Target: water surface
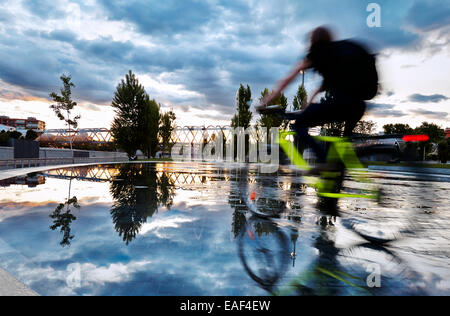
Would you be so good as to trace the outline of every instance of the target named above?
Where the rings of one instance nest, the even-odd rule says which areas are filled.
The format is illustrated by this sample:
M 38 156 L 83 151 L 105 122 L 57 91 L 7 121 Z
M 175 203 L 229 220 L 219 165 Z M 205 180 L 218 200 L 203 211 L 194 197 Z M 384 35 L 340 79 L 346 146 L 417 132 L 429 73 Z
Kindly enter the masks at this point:
M 46 171 L 0 182 L 0 266 L 41 295 L 317 295 L 450 294 L 449 192 L 450 184 L 446 179 L 409 175 L 372 173 L 374 181 L 387 193 L 383 206 L 371 201 L 343 199 L 338 202 L 342 218 L 323 218 L 314 189 L 304 184 L 301 177 L 291 170 L 284 170 L 275 175 L 260 175 L 255 170 L 236 166 L 232 168 L 206 164 L 147 163 L 139 164 L 105 165 Z M 357 219 L 370 223 L 379 230 L 392 229 L 399 240 L 382 247 L 368 244 L 350 229 L 348 222 Z M 261 212 L 276 213 L 276 218 L 265 219 L 253 216 L 249 209 L 248 195 L 253 192 L 256 196 L 252 205 Z M 367 287 L 367 279 L 377 266 L 381 268 L 381 288 Z M 346 185 L 350 187 L 360 185 L 348 178 Z

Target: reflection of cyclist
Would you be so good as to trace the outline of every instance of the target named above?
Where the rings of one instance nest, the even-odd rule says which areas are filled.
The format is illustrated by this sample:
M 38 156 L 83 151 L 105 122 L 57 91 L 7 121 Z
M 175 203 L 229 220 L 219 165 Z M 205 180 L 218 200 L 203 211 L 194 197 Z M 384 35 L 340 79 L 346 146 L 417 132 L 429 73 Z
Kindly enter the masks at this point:
M 326 162 L 326 152 L 308 133 L 308 128 L 334 122 L 345 122 L 344 136 L 349 136 L 354 128 L 365 112 L 366 106 L 364 101 L 374 97 L 378 88 L 378 78 L 375 66 L 375 59 L 363 47 L 350 40 L 334 41 L 329 30 L 324 27 L 318 27 L 312 32 L 310 40 L 311 44 L 308 55 L 292 73 L 281 82 L 277 89 L 267 96 L 256 109 L 261 113 L 268 113 L 274 110 L 267 107 L 298 74 L 307 69 L 312 68 L 323 76 L 323 82 L 320 88 L 312 95 L 311 102 L 321 92 L 326 91 L 330 97 L 320 103 L 311 103 L 303 110 L 293 112 L 283 113 L 284 118 L 296 121 L 292 126 L 301 141 L 313 149 L 319 162 Z

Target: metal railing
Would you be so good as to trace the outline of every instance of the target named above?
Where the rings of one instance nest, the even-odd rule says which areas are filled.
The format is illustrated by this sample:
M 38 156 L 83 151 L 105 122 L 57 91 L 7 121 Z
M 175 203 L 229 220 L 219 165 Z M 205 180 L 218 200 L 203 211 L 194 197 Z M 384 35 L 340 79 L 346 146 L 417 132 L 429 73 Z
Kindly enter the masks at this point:
M 86 157 L 84 158 L 53 158 L 31 159 L 14 159 L 0 160 L 0 170 L 27 168 L 40 167 L 60 165 L 91 163 L 119 162 L 128 161 L 127 157 L 102 157 L 90 158 Z

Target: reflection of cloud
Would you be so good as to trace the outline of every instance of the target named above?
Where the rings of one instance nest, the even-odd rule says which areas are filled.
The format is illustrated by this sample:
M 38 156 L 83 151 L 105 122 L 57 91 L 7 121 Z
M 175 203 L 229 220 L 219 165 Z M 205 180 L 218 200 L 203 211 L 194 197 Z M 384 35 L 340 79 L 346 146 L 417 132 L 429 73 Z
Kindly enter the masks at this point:
M 106 266 L 97 266 L 91 263 L 77 264 L 71 264 L 67 267 L 67 271 L 74 273 L 75 275 L 79 274 L 80 280 L 79 287 L 90 286 L 93 284 L 103 285 L 110 282 L 115 283 L 124 282 L 130 280 L 133 274 L 140 270 L 145 270 L 147 265 L 152 263 L 149 261 L 132 261 L 127 264 L 119 263 L 113 263 Z M 78 282 L 69 281 L 68 283 L 76 284 Z
M 145 235 L 149 232 L 153 231 L 156 236 L 160 238 L 166 238 L 167 236 L 162 233 L 163 230 L 169 228 L 179 228 L 182 223 L 188 223 L 196 221 L 196 218 L 178 217 L 170 217 L 168 218 L 155 218 L 149 223 L 144 223 L 141 228 L 140 233 L 141 235 Z

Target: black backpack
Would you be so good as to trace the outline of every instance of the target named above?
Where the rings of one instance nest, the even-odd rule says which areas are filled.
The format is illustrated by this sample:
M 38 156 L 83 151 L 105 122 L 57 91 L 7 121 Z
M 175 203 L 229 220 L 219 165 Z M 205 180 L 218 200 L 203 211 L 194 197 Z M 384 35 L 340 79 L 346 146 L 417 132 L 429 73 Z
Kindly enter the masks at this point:
M 378 75 L 376 65 L 376 56 L 372 54 L 366 53 L 366 55 L 363 68 L 364 72 L 362 73 L 361 78 L 362 82 L 361 87 L 362 98 L 365 100 L 371 100 L 377 95 L 379 87 L 378 79 Z
M 376 55 L 371 54 L 361 45 L 352 41 L 345 40 L 343 41 L 337 42 L 339 46 L 340 56 L 342 62 L 341 66 L 345 69 L 340 70 L 346 73 L 345 80 L 348 80 L 347 84 L 349 84 L 356 92 L 361 99 L 366 100 L 371 100 L 377 95 L 379 87 L 377 67 L 376 66 Z

